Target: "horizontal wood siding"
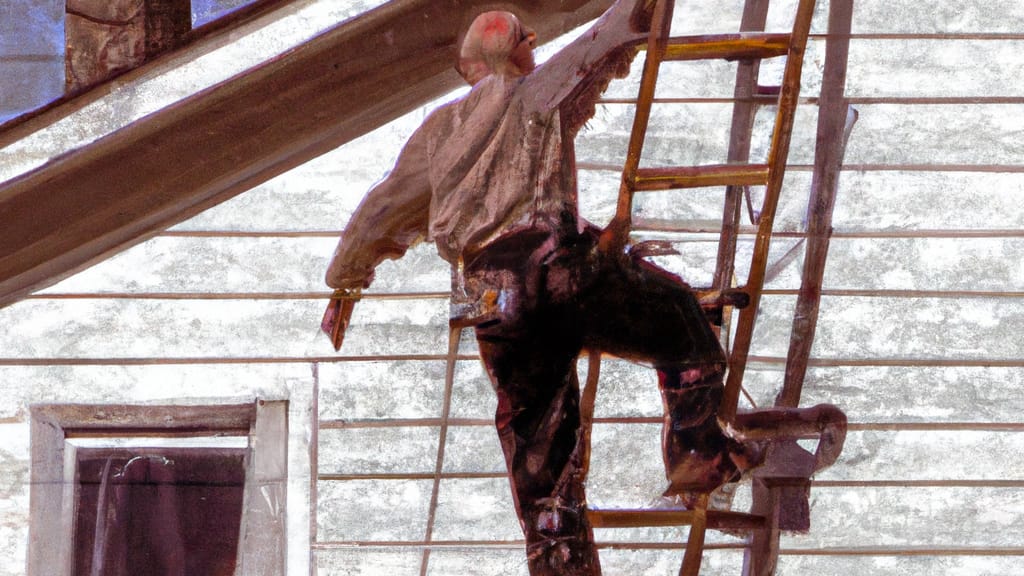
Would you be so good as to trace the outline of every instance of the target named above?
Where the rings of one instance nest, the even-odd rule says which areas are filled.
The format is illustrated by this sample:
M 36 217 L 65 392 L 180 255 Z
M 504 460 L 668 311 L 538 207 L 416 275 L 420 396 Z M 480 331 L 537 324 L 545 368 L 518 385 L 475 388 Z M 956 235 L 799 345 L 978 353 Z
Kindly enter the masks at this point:
M 841 461 L 814 479 L 811 533 L 783 538 L 779 575 L 811 574 L 1015 574 L 1024 551 L 1024 394 L 1024 274 L 1019 263 L 1024 252 L 1024 62 L 1024 7 L 1015 0 L 941 2 L 856 0 L 847 92 L 860 113 L 842 171 L 818 329 L 802 403 L 835 402 L 850 416 L 851 429 Z M 317 330 L 327 291 L 321 279 L 338 237 L 362 195 L 390 166 L 402 143 L 425 116 L 421 109 L 0 312 L 0 391 L 9 399 L 0 406 L 0 501 L 7 543 L 24 539 L 28 468 L 25 406 L 32 402 L 59 402 L 84 386 L 97 401 L 130 397 L 140 400 L 245 395 L 253 382 L 316 376 L 319 412 L 314 559 L 320 574 L 526 575 L 523 547 L 493 426 L 495 400 L 468 333 L 461 341 L 447 420 L 444 415 L 449 271 L 430 245 L 417 246 L 403 260 L 385 263 L 355 314 L 342 353 L 335 353 Z M 741 406 L 772 404 L 781 382 L 803 252 L 802 235 L 813 150 L 827 5 L 816 14 L 794 140 L 763 303 Z M 611 359 L 603 362 L 589 496 L 598 505 L 646 505 L 664 488 L 659 451 L 660 402 L 651 370 Z M 734 64 L 673 64 L 660 91 L 645 161 L 663 164 L 715 162 L 725 157 Z M 698 190 L 637 195 L 638 237 L 669 239 L 682 253 L 658 261 L 697 285 L 709 282 L 722 191 Z M 581 197 L 586 215 L 599 224 L 611 217 L 624 152 L 638 75 L 614 84 L 579 140 Z M 676 574 L 685 530 L 676 528 L 600 531 L 605 574 Z M 698 33 L 735 28 L 742 1 L 679 3 L 676 31 Z M 738 538 L 710 533 L 704 574 L 738 574 L 743 560 Z M 745 219 L 738 271 L 745 275 L 754 231 Z M 17 552 L 0 559 L 0 576 L 17 574 Z M 737 507 L 750 500 L 745 486 L 736 496 Z M 755 153 L 764 153 L 764 136 L 755 139 Z M 773 7 L 772 26 L 785 26 Z

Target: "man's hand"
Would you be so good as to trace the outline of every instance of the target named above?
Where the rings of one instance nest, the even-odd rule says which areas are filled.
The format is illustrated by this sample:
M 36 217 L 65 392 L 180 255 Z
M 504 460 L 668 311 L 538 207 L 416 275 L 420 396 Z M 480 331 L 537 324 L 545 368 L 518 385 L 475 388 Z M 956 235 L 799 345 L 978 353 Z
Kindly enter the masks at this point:
M 361 297 L 361 289 L 337 289 L 332 295 L 324 314 L 320 328 L 329 336 L 336 351 L 340 350 L 355 304 Z

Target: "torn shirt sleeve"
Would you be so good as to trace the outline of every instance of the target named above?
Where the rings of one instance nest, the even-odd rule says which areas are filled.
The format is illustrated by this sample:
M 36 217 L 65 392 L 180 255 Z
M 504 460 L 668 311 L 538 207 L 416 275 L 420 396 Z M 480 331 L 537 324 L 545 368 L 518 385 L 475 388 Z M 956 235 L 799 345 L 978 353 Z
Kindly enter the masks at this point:
M 594 103 L 613 77 L 624 77 L 629 72 L 629 65 L 636 53 L 638 45 L 647 39 L 645 27 L 649 25 L 640 15 L 647 10 L 650 0 L 618 0 L 593 26 L 548 60 L 526 79 L 523 86 L 532 96 L 532 108 L 539 110 L 561 109 L 570 134 L 592 115 Z

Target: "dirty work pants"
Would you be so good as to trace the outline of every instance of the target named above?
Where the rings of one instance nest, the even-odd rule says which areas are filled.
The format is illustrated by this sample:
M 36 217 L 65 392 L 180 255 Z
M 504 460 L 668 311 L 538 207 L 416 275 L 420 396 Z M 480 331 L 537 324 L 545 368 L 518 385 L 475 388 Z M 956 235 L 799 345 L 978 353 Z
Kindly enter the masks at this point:
M 600 570 L 591 529 L 582 511 L 586 501 L 579 465 L 579 385 L 575 369 L 576 357 L 586 348 L 650 364 L 657 370 L 665 411 L 663 445 L 669 492 L 690 490 L 709 491 L 732 478 L 736 471 L 727 454 L 735 444 L 721 433 L 715 417 L 723 392 L 724 355 L 691 289 L 678 278 L 649 263 L 624 254 L 606 255 L 596 250 L 597 231 L 559 233 L 530 232 L 504 237 L 465 263 L 467 276 L 477 281 L 502 286 L 497 314 L 476 325 L 480 352 L 498 395 L 496 424 L 511 481 L 515 504 L 526 538 L 531 576 L 598 575 Z

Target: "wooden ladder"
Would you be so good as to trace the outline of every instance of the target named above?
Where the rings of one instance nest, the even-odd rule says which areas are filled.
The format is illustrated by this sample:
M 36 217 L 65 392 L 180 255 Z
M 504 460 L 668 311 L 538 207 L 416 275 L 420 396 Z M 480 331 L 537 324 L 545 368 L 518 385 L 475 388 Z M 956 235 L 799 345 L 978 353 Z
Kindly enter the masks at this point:
M 726 392 L 718 417 L 725 422 L 734 422 L 746 362 L 765 278 L 773 223 L 785 172 L 794 117 L 799 95 L 803 58 L 816 0 L 799 0 L 791 33 L 764 33 L 769 0 L 746 0 L 740 33 L 734 34 L 671 37 L 670 30 L 674 0 L 657 0 L 652 22 L 633 123 L 615 216 L 601 239 L 603 250 L 620 250 L 625 247 L 632 224 L 632 204 L 634 193 L 703 187 L 725 186 L 725 207 L 712 293 L 731 289 L 743 195 L 749 196 L 749 186 L 765 186 L 764 200 L 755 223 L 757 227 L 754 249 L 747 283 L 737 289 L 745 293 L 750 302 L 740 310 L 738 324 L 729 352 Z M 663 62 L 722 58 L 739 61 L 728 163 L 722 164 L 680 167 L 640 168 L 640 159 L 651 113 L 659 68 Z M 753 531 L 771 529 L 766 516 L 708 509 L 706 495 L 693 510 L 632 509 L 628 510 L 588 510 L 588 518 L 595 528 L 614 528 L 649 526 L 691 526 L 679 575 L 698 576 L 702 559 L 705 533 L 708 528 Z M 758 105 L 776 104 L 777 110 L 766 163 L 749 163 L 749 155 L 754 116 Z M 600 358 L 593 352 L 581 406 L 585 442 L 589 443 Z M 781 86 L 761 87 L 757 80 L 760 60 L 785 56 L 786 62 Z M 743 570 L 747 575 L 763 575 L 772 573 L 775 560 L 760 562 L 756 559 Z
M 646 49 L 646 55 L 615 215 L 602 239 L 604 249 L 620 249 L 627 244 L 632 222 L 632 201 L 635 193 L 691 188 L 726 186 L 725 208 L 713 290 L 725 290 L 731 287 L 742 192 L 756 185 L 765 187 L 764 200 L 758 215 L 754 250 L 747 283 L 739 288 L 749 297 L 749 304 L 742 309 L 729 356 L 729 371 L 721 420 L 733 421 L 767 267 L 769 244 L 785 172 L 794 118 L 799 96 L 803 57 L 816 0 L 799 0 L 791 33 L 768 33 L 747 30 L 754 27 L 765 28 L 768 0 L 747 0 L 740 34 L 670 37 L 673 0 L 658 0 Z M 696 166 L 640 168 L 640 161 L 653 103 L 659 68 L 663 62 L 703 59 L 740 60 L 728 163 Z M 748 162 L 754 112 L 764 101 L 764 95 L 775 95 L 772 101 L 777 110 L 766 163 Z M 766 87 L 756 84 L 760 59 L 787 57 L 781 86 Z

